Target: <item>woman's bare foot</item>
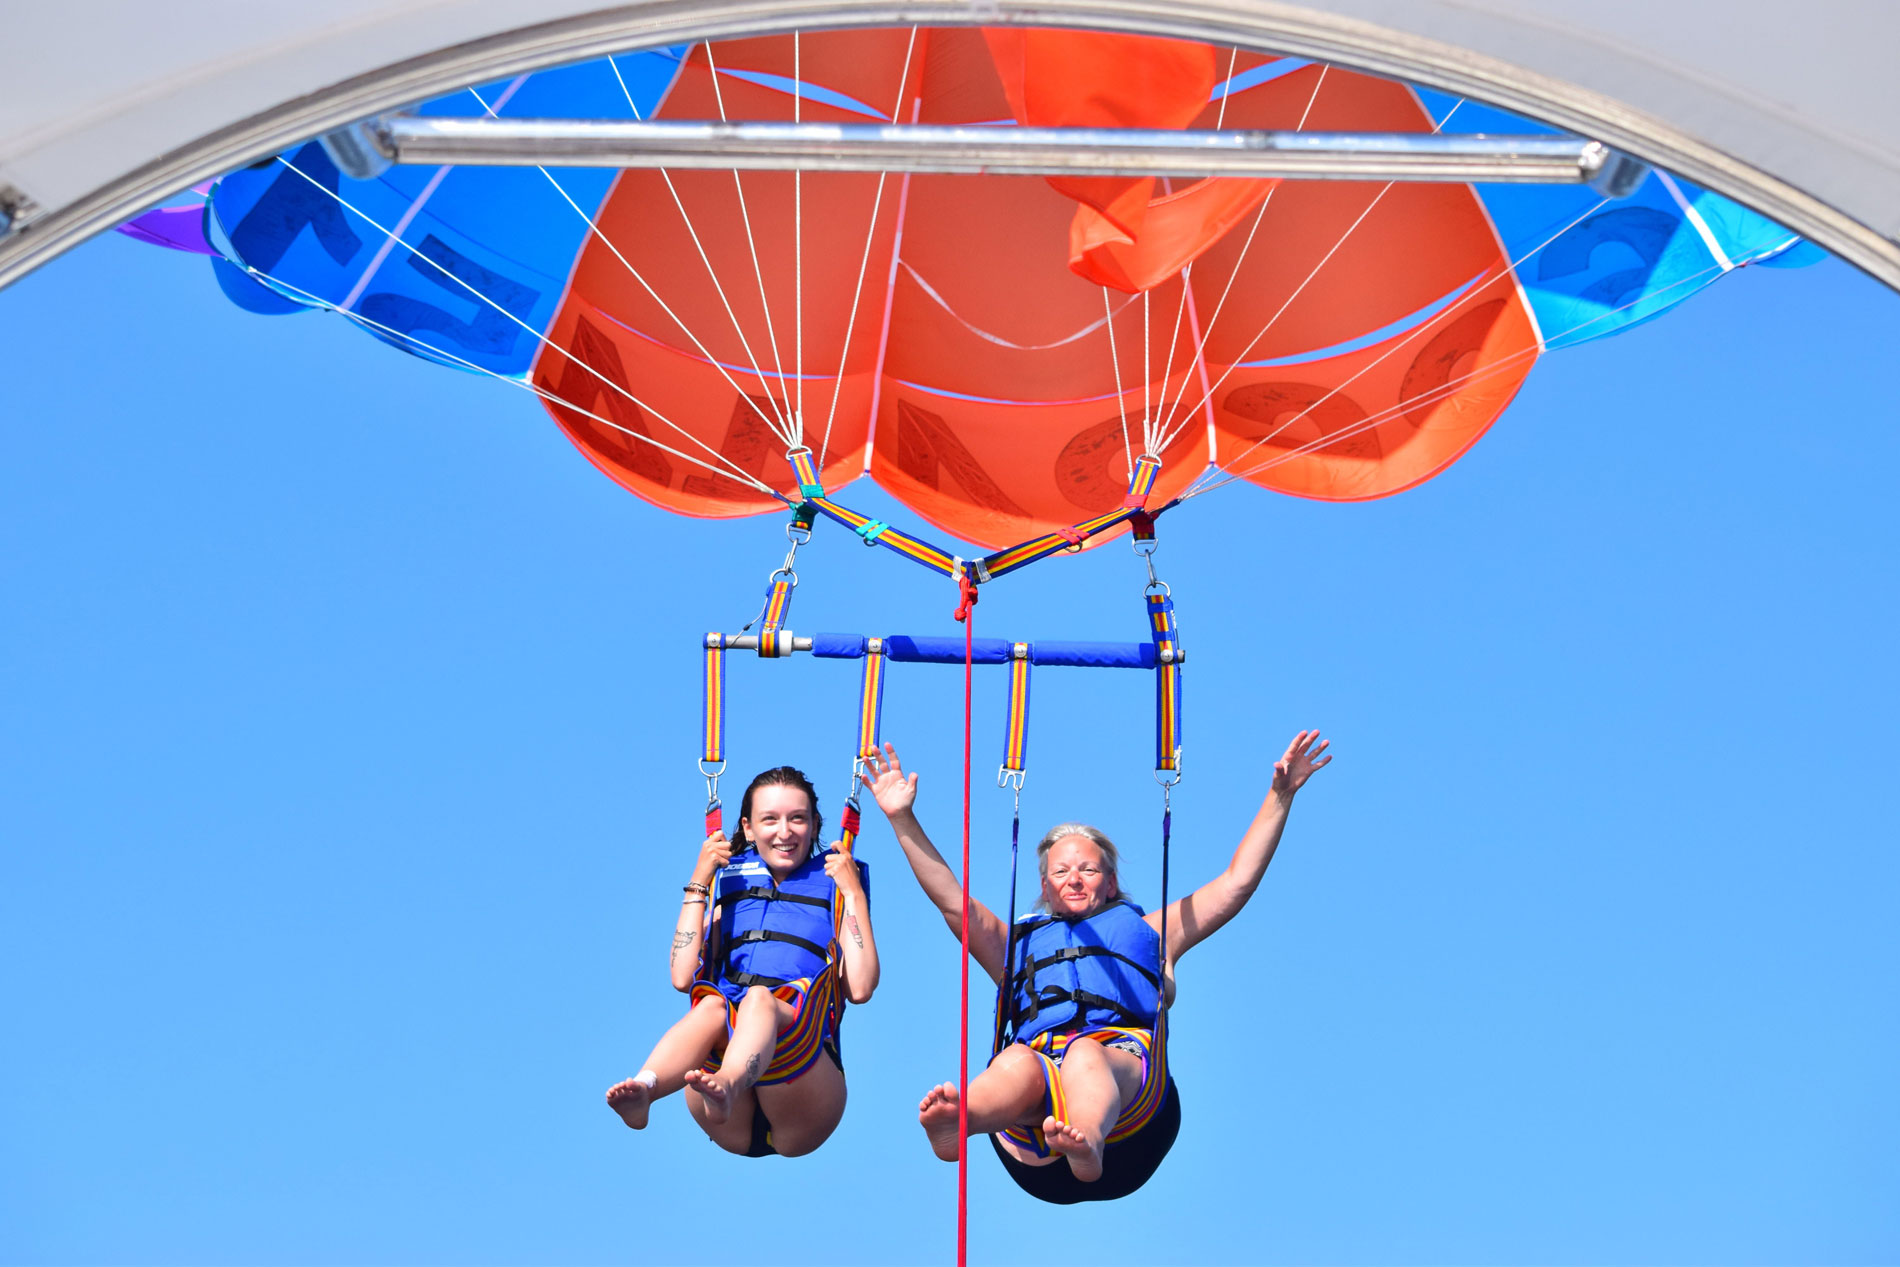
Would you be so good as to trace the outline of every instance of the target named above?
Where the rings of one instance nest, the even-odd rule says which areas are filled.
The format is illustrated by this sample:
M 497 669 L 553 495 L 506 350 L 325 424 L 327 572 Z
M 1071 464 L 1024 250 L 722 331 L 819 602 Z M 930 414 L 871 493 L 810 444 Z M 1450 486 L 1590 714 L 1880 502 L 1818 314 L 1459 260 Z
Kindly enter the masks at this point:
M 630 1078 L 611 1087 L 606 1094 L 607 1103 L 625 1122 L 628 1127 L 638 1130 L 647 1127 L 652 1092 L 645 1083 Z
M 715 1074 L 710 1074 L 698 1069 L 687 1070 L 684 1077 L 687 1086 L 698 1092 L 703 1102 L 705 1119 L 712 1124 L 724 1123 L 729 1117 L 731 1106 L 731 1089 Z
M 1074 1126 L 1050 1116 L 1045 1119 L 1042 1130 L 1046 1142 L 1054 1153 L 1066 1157 L 1076 1179 L 1083 1182 L 1091 1182 L 1099 1179 L 1103 1173 L 1102 1146 L 1089 1140 L 1085 1134 Z
M 945 1083 L 932 1088 L 920 1103 L 919 1120 L 927 1135 L 934 1155 L 945 1161 L 957 1161 L 959 1149 L 959 1096 L 956 1084 Z

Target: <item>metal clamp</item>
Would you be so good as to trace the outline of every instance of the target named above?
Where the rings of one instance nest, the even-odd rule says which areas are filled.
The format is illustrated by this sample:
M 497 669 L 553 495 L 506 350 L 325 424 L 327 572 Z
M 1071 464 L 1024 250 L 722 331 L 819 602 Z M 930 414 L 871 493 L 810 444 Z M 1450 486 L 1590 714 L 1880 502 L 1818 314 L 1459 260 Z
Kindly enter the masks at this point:
M 706 780 L 709 812 L 721 806 L 717 791 L 718 781 L 727 768 L 727 762 L 723 759 L 717 762 L 709 762 L 702 758 L 697 762 L 699 771 Z

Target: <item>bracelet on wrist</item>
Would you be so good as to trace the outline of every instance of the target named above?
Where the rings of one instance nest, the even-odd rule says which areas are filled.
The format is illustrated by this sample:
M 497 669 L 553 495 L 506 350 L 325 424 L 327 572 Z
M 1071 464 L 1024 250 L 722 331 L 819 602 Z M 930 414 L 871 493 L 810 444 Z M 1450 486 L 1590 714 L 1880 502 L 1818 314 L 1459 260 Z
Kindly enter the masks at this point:
M 691 881 L 684 886 L 683 891 L 687 893 L 696 893 L 702 895 L 709 895 L 709 887 L 705 884 L 695 881 Z
M 703 895 L 689 895 L 682 898 L 682 905 L 698 904 L 699 905 L 706 905 L 709 899 Z

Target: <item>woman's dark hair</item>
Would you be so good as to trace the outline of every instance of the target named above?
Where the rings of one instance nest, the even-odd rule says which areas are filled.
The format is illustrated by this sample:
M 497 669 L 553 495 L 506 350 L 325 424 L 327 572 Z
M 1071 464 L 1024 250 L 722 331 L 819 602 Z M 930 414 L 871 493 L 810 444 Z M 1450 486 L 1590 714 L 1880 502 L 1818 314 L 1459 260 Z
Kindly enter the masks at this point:
M 754 791 L 762 787 L 783 786 L 799 789 L 805 792 L 809 798 L 812 827 L 812 843 L 814 850 L 822 843 L 823 816 L 819 809 L 816 789 L 802 771 L 790 766 L 781 766 L 762 772 L 751 781 L 742 798 L 739 811 L 740 825 L 737 829 L 737 844 L 743 849 L 755 847 L 745 832 L 743 824 L 750 816 Z

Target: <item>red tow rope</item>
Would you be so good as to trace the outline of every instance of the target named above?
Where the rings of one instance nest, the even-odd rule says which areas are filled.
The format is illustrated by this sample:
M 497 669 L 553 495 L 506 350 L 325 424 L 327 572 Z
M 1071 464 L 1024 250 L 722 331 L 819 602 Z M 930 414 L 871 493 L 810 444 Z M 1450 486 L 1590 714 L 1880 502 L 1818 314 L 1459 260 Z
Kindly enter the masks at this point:
M 967 573 L 959 574 L 960 602 L 954 617 L 966 627 L 963 799 L 961 950 L 960 964 L 961 996 L 959 1035 L 959 1062 L 957 1267 L 967 1267 L 968 1084 L 970 873 L 970 812 L 971 803 L 973 664 L 973 612 L 978 599 L 978 588 Z

